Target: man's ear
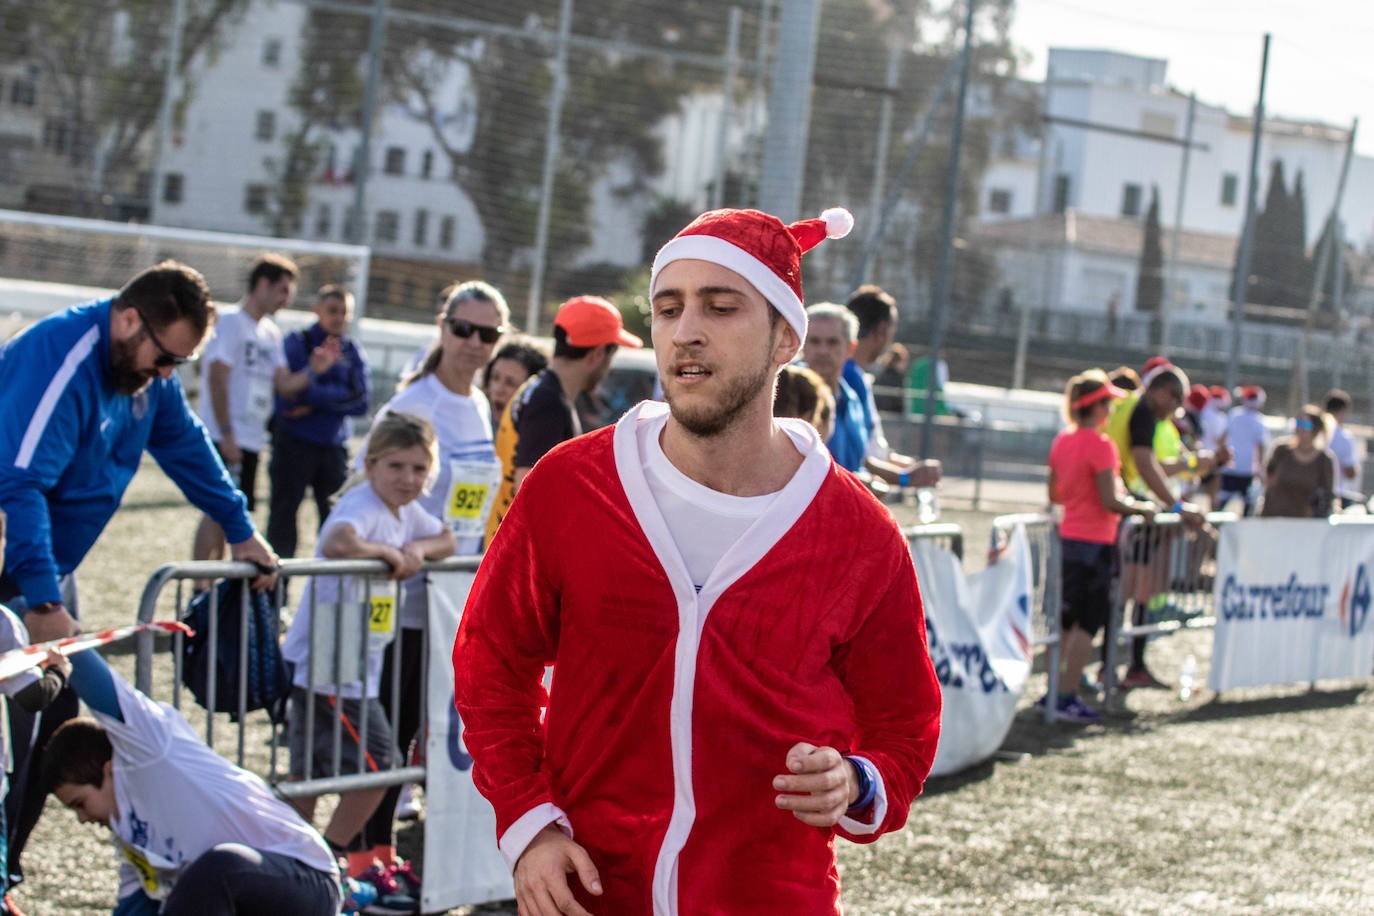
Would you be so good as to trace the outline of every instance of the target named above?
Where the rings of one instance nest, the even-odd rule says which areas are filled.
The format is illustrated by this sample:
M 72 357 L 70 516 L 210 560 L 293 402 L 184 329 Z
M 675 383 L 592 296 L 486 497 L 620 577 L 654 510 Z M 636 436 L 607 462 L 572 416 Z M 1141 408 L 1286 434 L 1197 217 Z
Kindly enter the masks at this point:
M 104 763 L 102 767 L 102 778 L 101 789 L 112 780 L 112 758 Z
M 136 308 L 130 307 L 121 309 L 111 307 L 111 336 L 117 340 L 127 340 L 137 333 L 141 326 L 142 321 Z
M 774 328 L 775 338 L 773 348 L 773 362 L 778 366 L 786 365 L 792 361 L 801 349 L 801 340 L 795 328 L 788 321 L 778 321 Z

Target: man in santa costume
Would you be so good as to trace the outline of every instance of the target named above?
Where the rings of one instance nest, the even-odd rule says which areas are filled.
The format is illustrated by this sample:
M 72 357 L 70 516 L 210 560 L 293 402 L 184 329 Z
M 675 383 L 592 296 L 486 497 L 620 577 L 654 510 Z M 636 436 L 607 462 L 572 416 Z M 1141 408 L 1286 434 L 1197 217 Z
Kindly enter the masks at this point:
M 528 475 L 477 573 L 455 644 L 456 697 L 477 787 L 495 806 L 499 847 L 512 867 L 521 914 L 827 914 L 841 912 L 834 837 L 865 843 L 902 826 L 932 764 L 939 732 L 940 692 L 928 653 L 921 600 L 906 540 L 891 517 L 852 475 L 836 466 L 812 426 L 771 416 L 775 376 L 806 338 L 799 260 L 803 251 L 853 226 L 847 210 L 789 225 L 756 210 L 716 210 L 699 216 L 658 252 L 651 275 L 652 337 L 667 405 L 644 401 L 613 427 L 568 441 L 550 451 Z M 541 683 L 546 665 L 555 666 L 550 691 Z

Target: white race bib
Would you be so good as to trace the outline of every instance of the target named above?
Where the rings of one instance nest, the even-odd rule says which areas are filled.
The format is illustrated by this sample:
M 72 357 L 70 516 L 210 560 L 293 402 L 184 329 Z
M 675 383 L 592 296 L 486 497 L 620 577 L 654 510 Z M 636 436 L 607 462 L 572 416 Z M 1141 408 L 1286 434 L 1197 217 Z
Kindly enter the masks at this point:
M 246 426 L 256 429 L 264 428 L 273 411 L 274 405 L 274 389 L 272 377 L 253 375 L 249 379 L 243 420 Z
M 444 517 L 457 538 L 480 537 L 485 534 L 487 519 L 493 505 L 501 476 L 501 464 L 497 461 L 451 460 L 449 488 L 444 505 Z

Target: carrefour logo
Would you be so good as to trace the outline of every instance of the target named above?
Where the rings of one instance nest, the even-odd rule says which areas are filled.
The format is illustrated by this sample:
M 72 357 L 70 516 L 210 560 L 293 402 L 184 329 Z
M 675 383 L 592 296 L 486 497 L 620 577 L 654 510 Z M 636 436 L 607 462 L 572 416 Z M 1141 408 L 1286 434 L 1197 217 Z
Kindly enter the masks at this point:
M 1286 582 L 1252 584 L 1240 582 L 1234 574 L 1226 576 L 1221 592 L 1221 613 L 1224 620 L 1322 618 L 1331 587 L 1320 582 L 1302 582 L 1295 573 Z M 1367 611 L 1369 586 L 1366 580 L 1365 589 L 1365 605 Z
M 1343 631 L 1353 638 L 1360 633 L 1369 615 L 1371 603 L 1371 584 L 1369 575 L 1365 564 L 1361 563 L 1358 567 L 1352 582 L 1347 581 L 1342 591 L 1340 602 L 1340 618 Z

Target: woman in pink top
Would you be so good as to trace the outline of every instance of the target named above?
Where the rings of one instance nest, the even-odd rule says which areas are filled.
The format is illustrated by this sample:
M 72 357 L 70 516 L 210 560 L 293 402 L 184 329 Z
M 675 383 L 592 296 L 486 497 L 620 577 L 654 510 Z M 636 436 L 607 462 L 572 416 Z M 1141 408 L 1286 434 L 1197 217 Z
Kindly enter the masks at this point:
M 1049 492 L 1051 501 L 1065 508 L 1060 526 L 1062 571 L 1061 648 L 1057 710 L 1059 718 L 1080 722 L 1098 721 L 1101 714 L 1084 704 L 1077 694 L 1080 678 L 1091 653 L 1093 639 L 1105 623 L 1111 602 L 1111 584 L 1117 564 L 1116 539 L 1120 516 L 1135 513 L 1151 520 L 1155 505 L 1128 497 L 1120 479 L 1120 458 L 1112 441 L 1100 428 L 1110 414 L 1112 399 L 1124 397 L 1125 392 L 1111 384 L 1101 369 L 1092 369 L 1072 378 L 1066 389 L 1065 419 L 1069 426 L 1054 439 L 1049 456 Z M 1048 693 L 1039 703 L 1048 703 Z

